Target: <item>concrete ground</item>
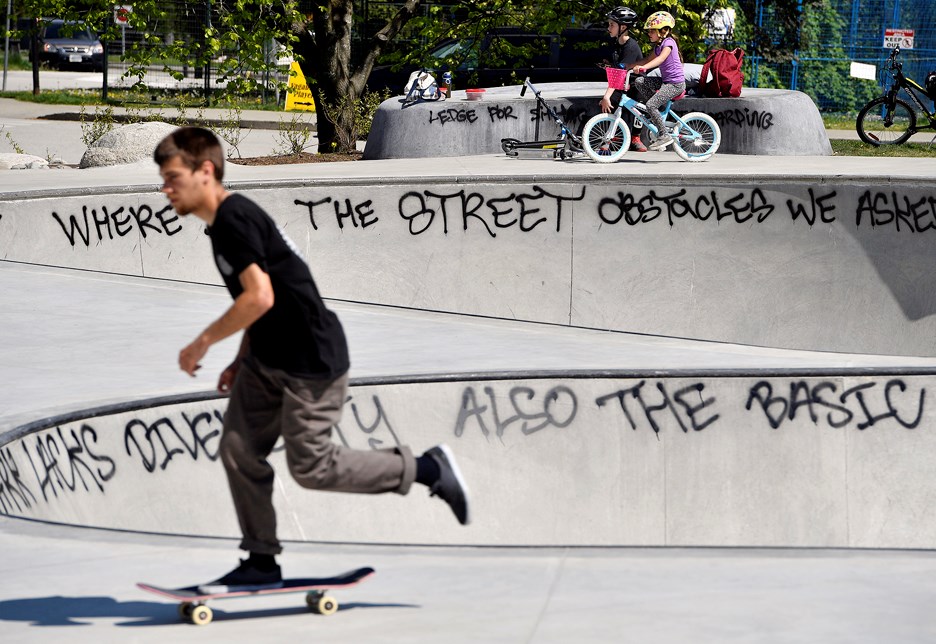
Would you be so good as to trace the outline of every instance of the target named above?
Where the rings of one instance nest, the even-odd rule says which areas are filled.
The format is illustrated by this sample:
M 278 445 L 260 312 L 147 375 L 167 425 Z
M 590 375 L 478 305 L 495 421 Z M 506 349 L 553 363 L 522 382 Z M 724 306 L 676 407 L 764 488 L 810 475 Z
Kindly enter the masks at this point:
M 286 641 L 301 637 L 330 642 L 711 642 L 828 643 L 931 642 L 936 638 L 936 552 L 778 549 L 514 548 L 434 548 L 303 543 L 288 544 L 282 562 L 287 576 L 327 575 L 370 564 L 378 573 L 359 587 L 334 593 L 344 608 L 331 618 L 307 614 L 300 595 L 213 603 L 215 623 L 201 628 L 179 622 L 174 604 L 135 588 L 135 581 L 181 586 L 211 578 L 235 565 L 235 542 L 64 527 L 0 517 L 0 636 L 4 642 Z M 176 351 L 227 299 L 222 289 L 135 279 L 0 262 L 0 325 L 7 339 L 0 353 L 0 432 L 36 418 L 112 400 L 209 389 L 232 347 L 216 347 L 199 380 L 192 381 L 174 369 Z M 435 371 L 441 359 L 450 370 L 597 368 L 613 363 L 665 368 L 768 365 L 801 369 L 852 365 L 898 369 L 936 366 L 936 359 L 795 352 L 588 331 L 335 303 L 349 329 L 356 376 Z M 297 180 L 317 176 L 501 175 L 528 176 L 583 171 L 574 164 L 482 157 L 232 169 L 232 181 Z M 706 173 L 767 174 L 808 171 L 820 178 L 881 171 L 875 159 L 815 158 L 784 159 L 720 156 L 698 166 L 671 162 L 660 153 L 627 160 L 661 171 L 704 177 Z M 1 191 L 94 190 L 158 180 L 149 163 L 116 169 L 7 171 L 0 174 Z M 35 149 L 56 147 L 71 160 L 78 151 L 81 130 L 76 122 L 40 122 L 13 103 L 0 100 L 0 122 Z M 892 159 L 886 171 L 896 176 L 935 176 L 936 161 Z M 426 346 L 399 364 L 400 350 L 415 336 Z M 121 367 L 110 358 L 121 352 Z
M 304 639 L 327 642 L 565 643 L 569 642 L 863 644 L 932 642 L 936 634 L 932 602 L 936 588 L 936 553 L 924 552 L 685 549 L 467 549 L 289 544 L 282 560 L 286 570 L 299 574 L 332 573 L 370 564 L 378 573 L 357 587 L 333 592 L 341 607 L 330 618 L 307 613 L 301 594 L 213 602 L 214 622 L 201 628 L 180 622 L 173 603 L 134 588 L 135 580 L 184 584 L 213 575 L 233 563 L 231 542 L 114 533 L 34 524 L 0 518 L 0 545 L 5 555 L 0 566 L 0 630 L 6 643 L 51 641 L 86 642 L 277 642 Z

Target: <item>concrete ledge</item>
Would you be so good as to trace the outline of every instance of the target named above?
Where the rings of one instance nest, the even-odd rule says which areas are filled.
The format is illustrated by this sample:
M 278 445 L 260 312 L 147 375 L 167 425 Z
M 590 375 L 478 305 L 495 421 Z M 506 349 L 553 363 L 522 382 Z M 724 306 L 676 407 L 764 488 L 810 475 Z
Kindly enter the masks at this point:
M 636 172 L 622 164 L 527 162 L 500 154 L 433 162 L 449 176 L 391 176 L 378 162 L 360 162 L 375 175 L 349 178 L 355 164 L 335 164 L 343 177 L 299 183 L 261 182 L 238 189 L 267 209 L 309 259 L 322 291 L 334 299 L 570 326 L 771 347 L 886 355 L 933 356 L 936 331 L 936 276 L 931 269 L 936 207 L 932 176 L 851 177 L 814 175 L 745 176 L 735 157 L 721 154 L 704 164 L 666 163 L 680 172 Z M 152 186 L 119 186 L 112 193 L 3 197 L 0 260 L 164 279 L 220 284 L 200 220 L 179 217 Z M 753 163 L 785 166 L 762 158 L 740 157 Z M 471 174 L 481 162 L 490 175 Z M 544 168 L 540 175 L 523 171 L 532 166 Z M 838 164 L 842 173 L 850 166 L 844 157 Z M 730 166 L 731 175 L 711 172 Z
M 438 157 L 501 153 L 500 139 L 511 137 L 526 141 L 551 139 L 558 135 L 558 128 L 543 110 L 538 110 L 532 92 L 520 98 L 520 86 L 487 89 L 482 101 L 468 101 L 464 91 L 455 91 L 450 100 L 403 105 L 401 96 L 388 99 L 377 110 L 364 152 L 365 159 Z M 745 88 L 740 98 L 685 98 L 678 102 L 678 113 L 698 111 L 711 115 L 721 126 L 723 139 L 719 152 L 731 154 L 795 156 L 827 156 L 833 153 L 817 107 L 807 95 L 796 91 Z M 589 118 L 598 112 L 598 102 L 606 86 L 602 83 L 548 83 L 537 86 L 573 130 L 580 131 Z
M 311 494 L 288 477 L 283 451 L 270 458 L 280 477 L 274 496 L 282 539 L 298 541 L 487 546 L 684 546 L 886 548 L 932 548 L 936 542 L 936 518 L 929 510 L 936 495 L 936 480 L 931 475 L 936 433 L 926 430 L 936 419 L 927 391 L 934 387 L 934 376 L 778 376 L 766 372 L 746 377 L 648 375 L 643 378 L 602 374 L 477 380 L 354 383 L 351 392 L 357 410 L 341 422 L 340 439 L 355 450 L 400 443 L 419 451 L 443 439 L 452 442 L 471 488 L 474 520 L 468 530 L 456 524 L 446 506 L 424 494 L 382 496 Z M 11 473 L 0 492 L 0 515 L 108 529 L 231 538 L 239 534 L 231 504 L 211 501 L 226 499 L 227 485 L 218 461 L 218 444 L 226 399 L 199 396 L 190 401 L 176 399 L 50 419 L 29 429 L 0 437 L 4 471 Z

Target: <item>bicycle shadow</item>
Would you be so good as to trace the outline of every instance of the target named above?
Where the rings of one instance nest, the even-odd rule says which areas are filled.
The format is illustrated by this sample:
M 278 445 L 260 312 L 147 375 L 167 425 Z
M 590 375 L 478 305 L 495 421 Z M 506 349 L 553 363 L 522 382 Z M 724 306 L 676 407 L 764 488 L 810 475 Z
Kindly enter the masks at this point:
M 0 621 L 20 622 L 39 627 L 72 626 L 91 626 L 96 619 L 118 619 L 117 626 L 130 627 L 176 625 L 181 623 L 176 604 L 151 601 L 120 601 L 107 596 L 69 597 L 61 596 L 49 596 L 0 601 Z M 214 621 L 247 619 L 251 618 L 308 614 L 309 610 L 303 606 L 292 606 L 279 609 L 252 609 L 228 612 L 214 609 Z M 338 612 L 371 608 L 421 608 L 416 604 L 351 602 L 340 605 Z

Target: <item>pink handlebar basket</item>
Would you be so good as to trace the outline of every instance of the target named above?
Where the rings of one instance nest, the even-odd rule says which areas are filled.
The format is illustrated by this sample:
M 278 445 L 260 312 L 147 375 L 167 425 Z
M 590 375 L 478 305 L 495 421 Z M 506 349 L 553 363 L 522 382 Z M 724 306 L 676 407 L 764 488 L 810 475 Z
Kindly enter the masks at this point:
M 617 67 L 612 67 L 610 66 L 605 68 L 609 87 L 618 90 L 627 90 L 629 89 L 627 81 L 628 79 L 628 70 Z

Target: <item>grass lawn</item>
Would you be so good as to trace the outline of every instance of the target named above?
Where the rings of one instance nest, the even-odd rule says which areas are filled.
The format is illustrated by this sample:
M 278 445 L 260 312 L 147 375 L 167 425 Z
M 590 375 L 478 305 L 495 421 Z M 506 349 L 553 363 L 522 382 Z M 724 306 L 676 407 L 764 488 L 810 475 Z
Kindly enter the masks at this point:
M 890 145 L 872 146 L 858 140 L 830 140 L 834 154 L 840 156 L 901 157 L 936 157 L 936 145 L 928 143 L 907 143 L 900 145 Z

